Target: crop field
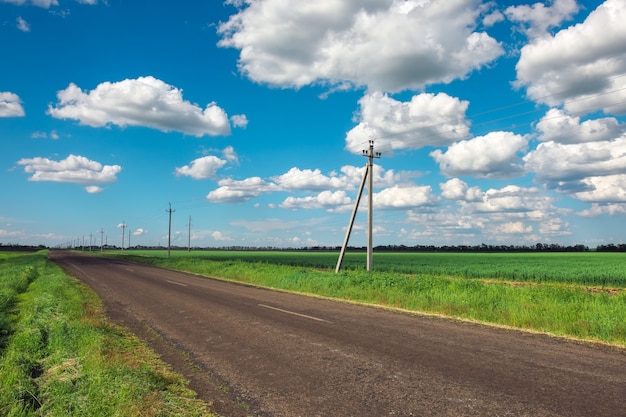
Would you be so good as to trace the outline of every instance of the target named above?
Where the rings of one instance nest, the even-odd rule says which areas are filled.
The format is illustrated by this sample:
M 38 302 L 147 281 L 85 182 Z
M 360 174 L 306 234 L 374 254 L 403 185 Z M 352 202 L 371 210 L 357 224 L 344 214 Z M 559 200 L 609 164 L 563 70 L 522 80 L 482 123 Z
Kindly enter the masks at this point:
M 479 279 L 543 283 L 565 283 L 598 287 L 626 288 L 626 253 L 589 252 L 579 253 L 558 252 L 554 253 L 426 253 L 389 253 L 383 252 L 374 254 L 374 272 L 390 272 L 404 274 L 433 275 Z M 172 251 L 171 256 L 175 258 L 188 258 L 194 262 L 211 261 L 257 263 L 296 266 L 334 271 L 339 254 L 334 252 L 271 251 Z M 341 270 L 365 270 L 366 254 L 361 252 L 346 253 Z M 166 257 L 167 251 L 132 251 L 126 251 L 127 256 Z
M 233 251 L 173 251 L 168 259 L 166 251 L 143 251 L 128 250 L 108 254 L 129 260 L 201 275 L 290 291 L 402 309 L 420 313 L 433 314 L 581 339 L 599 341 L 626 347 L 626 256 L 618 253 L 469 253 L 382 253 L 374 255 L 374 271 L 365 271 L 366 253 L 347 253 L 341 272 L 334 273 L 338 253 L 327 252 Z

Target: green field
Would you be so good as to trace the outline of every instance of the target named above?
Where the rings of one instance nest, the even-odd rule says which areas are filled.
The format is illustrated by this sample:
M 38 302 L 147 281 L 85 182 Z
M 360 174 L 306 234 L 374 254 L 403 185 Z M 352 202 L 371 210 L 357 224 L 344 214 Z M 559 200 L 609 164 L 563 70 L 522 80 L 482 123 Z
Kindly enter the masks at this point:
M 324 252 L 235 251 L 172 251 L 169 259 L 166 251 L 142 251 L 126 250 L 123 255 L 118 252 L 109 255 L 167 268 L 257 285 L 397 308 L 423 313 L 430 313 L 581 339 L 599 341 L 626 347 L 626 256 L 619 253 L 439 253 L 382 253 L 374 255 L 374 272 L 365 271 L 365 253 L 347 253 L 342 272 L 334 273 L 338 253 Z
M 404 274 L 452 276 L 473 279 L 491 279 L 511 281 L 545 283 L 565 283 L 590 286 L 626 288 L 626 253 L 591 252 L 573 253 L 564 252 L 550 253 L 444 253 L 440 252 L 426 253 L 382 253 L 374 254 L 374 272 L 390 272 Z M 332 252 L 276 251 L 171 251 L 173 258 L 191 258 L 193 262 L 204 261 L 242 262 L 297 266 L 334 271 L 339 254 Z M 343 262 L 342 270 L 352 270 L 356 271 L 365 269 L 366 253 L 347 253 Z M 161 258 L 166 257 L 167 251 L 145 251 L 127 250 L 125 255 Z
M 58 267 L 46 259 L 46 251 L 37 253 L 12 253 L 0 252 L 0 415 L 10 417 L 53 417 L 80 416 L 84 417 L 135 416 L 175 416 L 188 417 L 213 416 L 186 386 L 186 381 L 175 373 L 133 335 L 107 321 L 100 302 L 94 293 L 68 276 Z

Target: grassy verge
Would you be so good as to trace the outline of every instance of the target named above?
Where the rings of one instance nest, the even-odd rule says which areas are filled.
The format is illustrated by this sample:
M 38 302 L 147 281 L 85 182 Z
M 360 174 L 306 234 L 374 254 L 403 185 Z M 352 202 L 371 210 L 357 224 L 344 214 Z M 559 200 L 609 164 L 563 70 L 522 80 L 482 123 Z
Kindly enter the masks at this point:
M 592 291 L 586 286 L 556 282 L 530 283 L 512 283 L 500 281 L 488 281 L 476 278 L 469 279 L 458 275 L 423 273 L 402 273 L 391 271 L 378 271 L 348 270 L 336 274 L 330 270 L 260 261 L 257 253 L 251 262 L 244 259 L 212 260 L 203 255 L 176 254 L 169 259 L 158 253 L 151 255 L 134 256 L 127 253 L 125 258 L 163 267 L 269 287 L 361 302 L 431 313 L 549 333 L 557 335 L 603 342 L 626 347 L 626 291 L 609 292 L 601 291 Z
M 196 399 L 195 394 L 186 387 L 186 381 L 158 359 L 156 355 L 131 334 L 107 321 L 100 302 L 94 293 L 65 275 L 62 270 L 46 259 L 45 252 L 34 254 L 13 254 L 0 256 L 1 319 L 3 343 L 0 347 L 0 416 L 211 416 L 204 403 Z

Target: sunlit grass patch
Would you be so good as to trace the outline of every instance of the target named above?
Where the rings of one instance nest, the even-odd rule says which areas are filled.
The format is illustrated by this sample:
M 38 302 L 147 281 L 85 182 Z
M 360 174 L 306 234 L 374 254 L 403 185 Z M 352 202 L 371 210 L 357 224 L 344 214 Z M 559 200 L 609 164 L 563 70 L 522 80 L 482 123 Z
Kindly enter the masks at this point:
M 44 253 L 28 259 L 29 266 L 36 272 L 35 277 L 16 298 L 8 312 L 11 326 L 4 349 L 0 354 L 0 416 L 11 416 L 211 416 L 207 408 L 186 386 L 186 381 L 158 359 L 156 355 L 131 334 L 107 321 L 100 302 L 94 293 L 64 274 L 62 270 L 47 260 Z M 5 279 L 11 260 L 5 260 L 0 266 L 0 280 Z M 19 264 L 25 260 L 16 258 L 13 263 Z

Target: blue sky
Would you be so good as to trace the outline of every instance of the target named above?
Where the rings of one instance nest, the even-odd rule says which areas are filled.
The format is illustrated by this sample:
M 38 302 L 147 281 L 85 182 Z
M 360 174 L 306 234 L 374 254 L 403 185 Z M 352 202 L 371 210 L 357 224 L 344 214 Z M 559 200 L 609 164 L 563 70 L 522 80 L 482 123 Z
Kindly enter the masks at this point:
M 289 247 L 341 245 L 367 160 L 361 155 L 371 139 L 382 156 L 374 168 L 374 245 L 429 245 L 557 243 L 595 245 L 626 241 L 626 3 L 622 0 L 592 1 L 558 0 L 537 3 L 466 0 L 323 0 L 312 2 L 289 0 L 168 1 L 74 0 L 0 0 L 0 32 L 3 60 L 0 70 L 0 165 L 0 243 L 61 245 L 83 239 L 120 245 L 123 229 L 133 245 L 166 245 L 170 202 L 172 206 L 172 244 L 187 245 L 191 217 L 191 245 L 206 247 L 237 246 Z M 362 206 L 349 244 L 366 244 L 366 206 Z

